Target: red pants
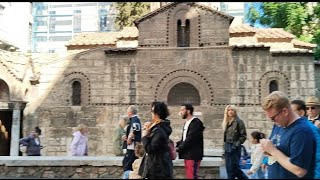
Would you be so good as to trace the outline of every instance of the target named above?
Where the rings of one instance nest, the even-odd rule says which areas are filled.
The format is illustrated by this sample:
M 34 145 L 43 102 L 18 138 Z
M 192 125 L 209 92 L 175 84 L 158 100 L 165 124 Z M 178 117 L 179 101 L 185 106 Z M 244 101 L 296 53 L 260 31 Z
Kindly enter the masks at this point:
M 185 167 L 186 179 L 198 179 L 198 172 L 201 160 L 184 160 Z

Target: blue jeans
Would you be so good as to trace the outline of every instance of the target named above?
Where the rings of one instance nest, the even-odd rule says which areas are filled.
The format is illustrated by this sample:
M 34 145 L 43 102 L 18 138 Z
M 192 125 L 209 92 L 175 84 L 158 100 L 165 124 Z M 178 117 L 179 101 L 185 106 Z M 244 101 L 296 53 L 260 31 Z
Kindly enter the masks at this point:
M 228 178 L 229 179 L 235 179 L 236 177 L 239 179 L 248 179 L 248 178 L 240 168 L 239 161 L 240 161 L 241 151 L 240 147 L 237 147 L 231 150 L 225 151 L 225 159 L 226 167 Z
M 124 172 L 122 178 L 123 179 L 129 179 L 129 173 L 132 171 L 128 170 Z
M 256 172 L 257 173 L 252 174 L 250 177 L 250 179 L 265 179 L 265 171 L 264 173 L 260 167 Z

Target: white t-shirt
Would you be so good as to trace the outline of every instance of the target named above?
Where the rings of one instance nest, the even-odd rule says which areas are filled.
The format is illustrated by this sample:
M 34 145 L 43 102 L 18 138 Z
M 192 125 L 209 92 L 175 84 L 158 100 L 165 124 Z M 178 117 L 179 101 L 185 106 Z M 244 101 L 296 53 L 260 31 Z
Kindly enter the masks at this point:
M 188 129 L 189 126 L 191 122 L 194 118 L 193 116 L 191 119 L 187 120 L 184 126 L 183 131 L 183 141 L 185 141 Z
M 39 145 L 40 143 L 39 139 L 38 138 L 34 138 L 36 145 Z

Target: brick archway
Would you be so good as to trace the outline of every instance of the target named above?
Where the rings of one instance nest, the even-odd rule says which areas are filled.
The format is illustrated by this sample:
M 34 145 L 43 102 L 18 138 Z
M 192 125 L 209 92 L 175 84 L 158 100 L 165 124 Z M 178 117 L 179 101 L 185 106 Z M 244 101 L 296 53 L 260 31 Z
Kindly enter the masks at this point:
M 72 72 L 72 73 L 65 75 L 65 78 L 63 84 L 65 88 L 65 93 L 67 101 L 68 100 L 67 104 L 70 105 L 72 104 L 72 97 L 71 99 L 72 93 L 72 86 L 73 82 L 78 81 L 81 83 L 81 106 L 90 104 L 91 97 L 90 90 L 91 89 L 90 85 L 90 81 L 89 79 L 84 73 L 80 72 Z
M 213 105 L 214 98 L 213 91 L 212 87 L 208 80 L 201 74 L 195 71 L 187 69 L 180 69 L 171 72 L 167 74 L 161 79 L 156 87 L 155 92 L 155 100 L 164 101 L 166 102 L 167 100 L 168 95 L 171 89 L 176 85 L 182 82 L 188 83 L 195 87 L 198 91 L 201 99 L 200 105 Z
M 0 79 L 0 101 L 6 101 L 6 102 L 10 101 L 10 93 L 8 84 L 4 81 L 5 80 Z
M 269 71 L 265 73 L 264 73 L 260 79 L 259 82 L 259 96 L 260 102 L 262 102 L 262 98 L 266 97 L 269 93 L 269 86 L 271 81 L 276 81 L 278 84 L 278 90 L 283 92 L 290 96 L 290 84 L 289 79 L 287 75 L 279 71 Z

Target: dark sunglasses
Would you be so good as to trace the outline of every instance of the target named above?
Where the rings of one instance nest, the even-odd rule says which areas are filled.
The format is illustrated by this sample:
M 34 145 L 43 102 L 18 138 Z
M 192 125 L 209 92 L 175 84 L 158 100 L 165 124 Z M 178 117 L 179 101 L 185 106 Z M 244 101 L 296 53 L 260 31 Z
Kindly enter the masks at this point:
M 316 108 L 314 107 L 306 107 L 307 110 L 311 109 L 314 110 Z

